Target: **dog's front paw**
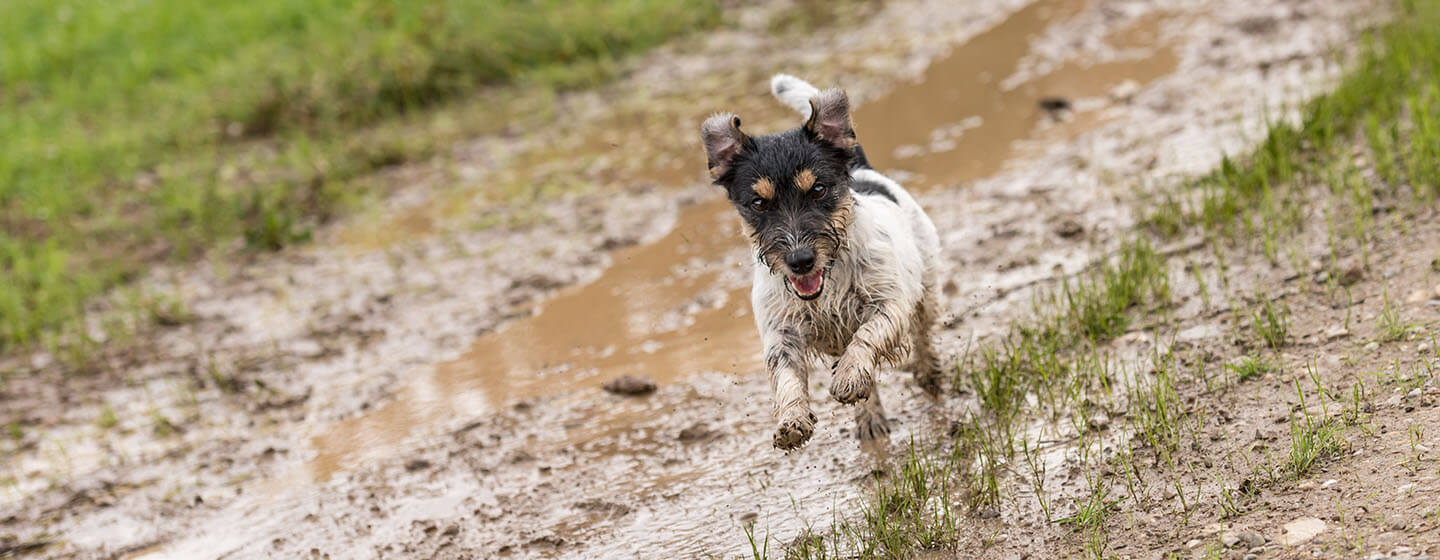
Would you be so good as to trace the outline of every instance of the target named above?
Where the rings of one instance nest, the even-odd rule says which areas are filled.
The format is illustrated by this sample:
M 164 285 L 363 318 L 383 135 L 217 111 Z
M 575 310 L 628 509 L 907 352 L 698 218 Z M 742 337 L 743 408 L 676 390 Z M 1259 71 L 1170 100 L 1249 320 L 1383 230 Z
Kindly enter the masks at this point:
M 830 388 L 831 396 L 839 402 L 845 404 L 851 404 L 868 398 L 874 389 L 874 380 L 872 375 L 857 368 L 851 367 L 846 367 L 842 365 L 835 370 Z
M 816 418 L 813 413 L 806 412 L 781 419 L 777 427 L 773 442 L 775 447 L 782 450 L 793 450 L 805 444 L 813 435 Z

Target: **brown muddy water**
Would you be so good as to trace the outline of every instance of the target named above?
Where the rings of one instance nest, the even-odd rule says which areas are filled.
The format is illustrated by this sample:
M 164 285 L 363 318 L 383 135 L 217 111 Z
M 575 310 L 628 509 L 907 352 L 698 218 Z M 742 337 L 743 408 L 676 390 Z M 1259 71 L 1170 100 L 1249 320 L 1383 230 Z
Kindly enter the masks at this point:
M 759 341 L 749 312 L 748 287 L 735 281 L 748 264 L 736 218 L 717 192 L 713 201 L 682 208 L 671 232 L 653 243 L 616 250 L 611 267 L 596 281 L 566 290 L 539 305 L 532 314 L 481 338 L 458 360 L 439 365 L 434 373 L 414 381 L 394 400 L 372 412 L 323 429 L 312 441 L 317 453 L 307 468 L 310 479 L 322 481 L 365 460 L 392 454 L 400 442 L 454 428 L 453 423 L 544 395 L 594 389 L 618 375 L 647 376 L 663 386 L 700 372 L 762 376 Z M 1041 0 L 1026 6 L 930 66 L 919 82 L 900 84 L 887 95 L 858 107 L 854 116 L 860 137 L 878 168 L 895 173 L 915 191 L 962 184 L 1000 171 L 1021 147 L 1065 141 L 1103 122 L 1104 97 L 1120 88 L 1141 86 L 1174 70 L 1178 60 L 1168 44 L 1157 43 L 1156 30 L 1166 16 L 1144 17 L 1104 38 L 1117 55 L 1112 60 L 1090 63 L 1072 60 L 1053 69 L 1027 68 L 1032 40 L 1051 25 L 1081 12 L 1087 3 L 1073 0 Z M 1040 107 L 1045 98 L 1065 98 L 1070 108 L 1056 112 Z M 671 187 L 694 186 L 665 174 Z M 595 418 L 591 427 L 602 429 L 607 418 Z M 625 406 L 608 413 L 623 416 Z

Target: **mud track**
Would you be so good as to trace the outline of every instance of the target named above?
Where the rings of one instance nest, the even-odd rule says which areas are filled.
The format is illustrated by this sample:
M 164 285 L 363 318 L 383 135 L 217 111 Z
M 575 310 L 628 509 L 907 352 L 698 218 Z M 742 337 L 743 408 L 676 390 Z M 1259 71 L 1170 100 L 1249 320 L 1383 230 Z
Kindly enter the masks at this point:
M 382 211 L 320 233 L 314 245 L 255 262 L 218 262 L 155 273 L 146 283 L 181 295 L 195 317 L 106 355 L 105 374 L 70 378 L 44 353 L 12 360 L 1 397 L 17 435 L 4 445 L 7 487 L 0 493 L 0 530 L 30 553 L 48 557 L 690 557 L 747 555 L 743 525 L 780 544 L 856 511 L 878 458 L 856 448 L 847 410 L 825 401 L 814 441 L 788 455 L 771 448 L 768 390 L 746 301 L 749 264 L 732 216 L 704 180 L 695 127 L 711 110 L 736 110 L 754 131 L 793 126 L 793 117 L 764 93 L 767 75 L 782 70 L 846 88 L 858 103 L 857 130 L 876 164 L 911 187 L 942 231 L 946 313 L 941 350 L 952 359 L 1027 312 L 1035 287 L 1086 267 L 1131 227 L 1135 194 L 1209 169 L 1262 134 L 1264 122 L 1326 88 L 1340 70 L 1334 56 L 1379 14 L 1370 0 L 1257 2 L 1011 0 L 996 2 L 914 1 L 847 5 L 835 24 L 803 35 L 772 31 L 787 7 L 735 7 L 735 26 L 669 46 L 630 62 L 624 78 L 600 90 L 560 96 L 552 125 L 476 139 L 431 162 L 396 169 L 385 178 L 403 186 Z M 881 378 L 899 443 L 941 431 L 974 404 L 960 395 L 930 402 L 905 376 L 886 371 Z M 1064 533 L 1023 518 L 973 519 L 974 534 L 1006 534 L 989 553 L 1068 557 L 1073 545 Z M 650 376 L 660 387 L 647 397 L 615 396 L 599 386 L 621 374 Z M 523 204 L 496 205 L 496 188 L 531 184 L 537 193 Z M 1070 108 L 1047 112 L 1039 101 L 1063 97 Z

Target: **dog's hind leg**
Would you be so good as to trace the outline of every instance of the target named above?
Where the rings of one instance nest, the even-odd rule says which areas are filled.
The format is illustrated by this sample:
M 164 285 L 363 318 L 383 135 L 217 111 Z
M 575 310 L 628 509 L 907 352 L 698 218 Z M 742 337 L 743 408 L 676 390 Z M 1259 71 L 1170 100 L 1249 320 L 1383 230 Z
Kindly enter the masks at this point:
M 816 418 L 811 409 L 808 381 L 808 364 L 803 353 L 804 341 L 800 333 L 791 328 L 779 328 L 765 335 L 765 362 L 770 378 L 773 397 L 773 412 L 777 425 L 773 443 L 776 448 L 784 450 L 795 449 L 807 442 L 813 434 Z
M 878 442 L 887 442 L 890 434 L 890 427 L 887 419 L 877 390 L 871 392 L 871 396 L 857 406 L 855 412 L 856 430 L 857 436 L 863 446 L 872 445 Z
M 933 332 L 938 310 L 934 289 L 927 285 L 922 299 L 917 305 L 912 326 L 913 332 L 913 350 L 911 368 L 916 382 L 928 395 L 937 396 L 941 393 L 941 363 L 933 343 Z

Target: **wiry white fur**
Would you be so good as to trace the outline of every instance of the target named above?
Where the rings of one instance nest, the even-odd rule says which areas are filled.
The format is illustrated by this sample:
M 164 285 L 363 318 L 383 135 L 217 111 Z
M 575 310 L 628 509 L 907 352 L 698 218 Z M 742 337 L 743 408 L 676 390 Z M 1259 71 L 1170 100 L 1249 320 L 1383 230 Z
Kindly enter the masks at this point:
M 939 242 L 935 226 L 911 195 L 893 180 L 872 169 L 858 169 L 851 172 L 852 180 L 877 182 L 885 186 L 894 197 L 894 201 L 878 193 L 863 194 L 853 190 L 852 218 L 845 241 L 825 268 L 823 290 L 818 298 L 805 302 L 790 292 L 785 275 L 772 272 L 757 252 L 751 296 L 756 320 L 763 341 L 775 399 L 774 411 L 778 424 L 774 445 L 787 449 L 802 445 L 813 432 L 815 417 L 811 412 L 808 390 L 808 370 L 822 355 L 837 357 L 830 393 L 843 403 L 864 399 L 855 416 L 862 441 L 888 434 L 888 426 L 874 386 L 875 369 L 911 355 L 917 379 L 929 392 L 938 387 L 938 362 L 929 336 L 936 316 Z M 807 117 L 810 112 L 809 97 L 819 90 L 802 80 L 781 73 L 772 79 L 772 93 Z
M 816 87 L 801 79 L 788 74 L 781 73 L 773 76 L 771 80 L 771 92 L 779 101 L 800 113 L 803 119 L 809 120 L 811 112 L 810 99 L 820 91 Z

